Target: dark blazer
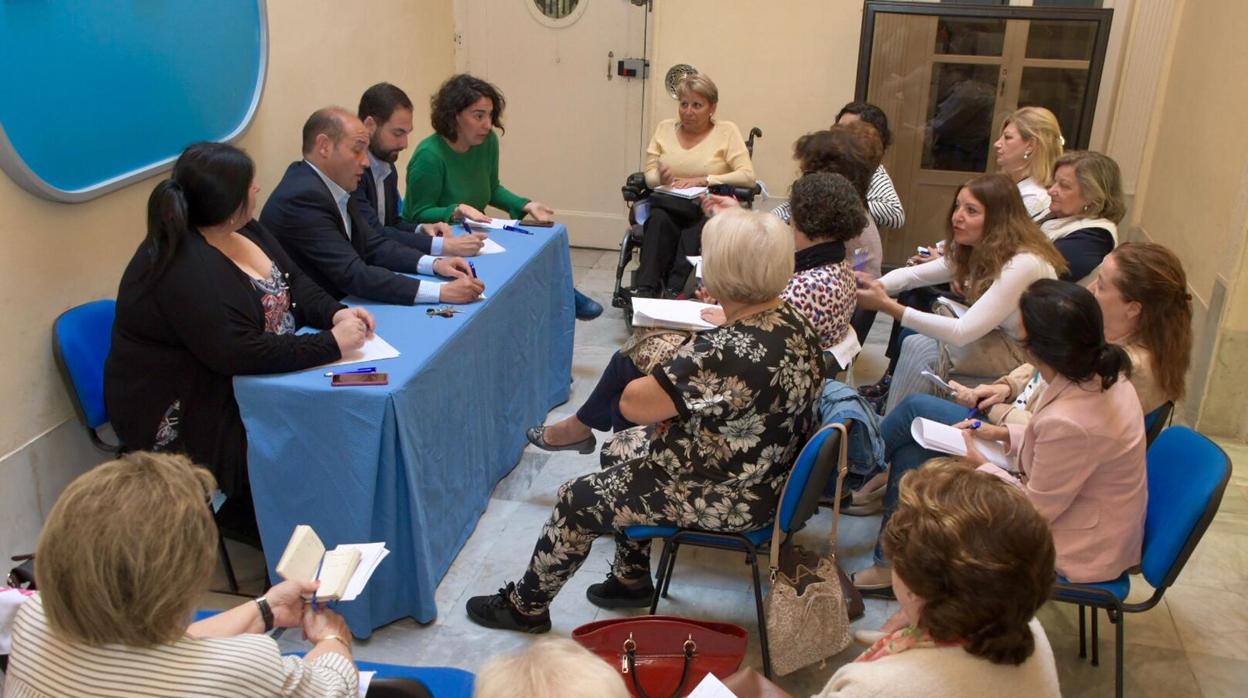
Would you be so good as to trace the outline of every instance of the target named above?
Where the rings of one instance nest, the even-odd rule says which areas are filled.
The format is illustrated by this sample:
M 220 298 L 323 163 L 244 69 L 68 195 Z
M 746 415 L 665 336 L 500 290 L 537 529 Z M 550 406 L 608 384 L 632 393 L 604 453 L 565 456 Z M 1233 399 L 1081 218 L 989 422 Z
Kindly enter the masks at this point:
M 246 489 L 246 437 L 233 390 L 232 376 L 295 371 L 334 361 L 342 357 L 332 333 L 275 335 L 265 332 L 266 318 L 260 295 L 249 277 L 194 230 L 183 239 L 165 272 L 153 283 L 146 280 L 153 258 L 149 245 L 142 243 L 126 268 L 119 286 L 111 348 L 105 364 L 105 403 L 116 434 L 128 450 L 156 449 L 187 453 L 193 461 L 211 469 L 227 496 Z M 291 311 L 297 324 L 329 329 L 334 314 L 343 308 L 307 277 L 260 224 L 253 220 L 239 232 L 257 244 L 283 272 L 291 298 Z
M 352 194 L 361 215 L 371 224 L 373 228 L 386 237 L 415 248 L 425 254 L 431 254 L 433 237 L 420 230 L 420 224 L 404 221 L 399 217 L 399 203 L 400 199 L 397 183 L 398 177 L 396 168 L 392 167 L 390 174 L 382 181 L 386 194 L 386 209 L 380 217 L 377 205 L 378 197 L 374 177 L 370 167 L 366 167 L 359 181 L 357 188 Z
M 328 188 L 314 169 L 303 160 L 292 163 L 264 206 L 260 220 L 277 238 L 291 256 L 318 285 L 337 298 L 349 295 L 388 303 L 414 305 L 420 281 L 394 272 L 417 273 L 419 260 L 424 256 L 420 251 L 382 236 L 360 213 L 356 199 L 349 199 L 347 209 L 352 221 L 352 235 L 348 237 L 338 208 Z

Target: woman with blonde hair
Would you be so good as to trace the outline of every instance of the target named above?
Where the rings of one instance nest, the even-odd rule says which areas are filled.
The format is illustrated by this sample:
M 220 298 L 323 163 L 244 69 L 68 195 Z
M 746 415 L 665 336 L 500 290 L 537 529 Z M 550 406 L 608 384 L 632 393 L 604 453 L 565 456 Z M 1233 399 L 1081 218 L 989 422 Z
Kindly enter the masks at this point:
M 708 76 L 697 73 L 686 77 L 677 86 L 678 118 L 660 121 L 648 146 L 644 172 L 647 185 L 652 188 L 666 185 L 678 189 L 726 184 L 738 187 L 754 187 L 755 175 L 749 153 L 738 127 L 732 122 L 714 118 L 719 98 L 718 88 Z M 697 201 L 661 194 L 650 197 L 650 212 L 643 226 L 643 243 L 636 279 L 635 295 L 653 297 L 680 291 L 692 269 L 685 256 L 700 254 L 702 228 L 707 221 Z
M 701 333 L 648 375 L 630 381 L 619 399 L 619 413 L 638 426 L 618 432 L 602 449 L 603 470 L 567 481 L 559 490 L 555 507 L 539 537 L 526 572 L 518 582 L 505 584 L 495 595 L 472 597 L 466 604 L 470 620 L 486 627 L 541 633 L 550 630 L 549 604 L 584 561 L 595 538 L 611 533 L 616 539 L 615 561 L 606 581 L 589 587 L 587 597 L 602 608 L 646 607 L 653 593 L 648 542 L 630 541 L 622 531 L 633 524 L 697 527 L 718 531 L 743 531 L 760 527 L 772 518 L 782 484 L 802 444 L 815 425 L 814 403 L 823 385 L 824 367 L 819 336 L 807 319 L 779 296 L 795 271 L 793 233 L 775 215 L 731 209 L 714 216 L 706 226 L 703 254 L 704 284 L 723 306 L 724 325 Z
M 881 544 L 893 562 L 891 574 L 900 609 L 888 628 L 862 656 L 838 669 L 816 698 L 878 696 L 905 697 L 998 695 L 1006 685 L 1013 695 L 1058 698 L 1060 691 L 1053 651 L 1034 613 L 1049 599 L 1055 579 L 1055 549 L 1049 525 L 1018 489 L 958 458 L 937 458 L 901 479 L 898 507 L 881 536 Z
M 579 698 L 592 695 L 597 698 L 629 698 L 630 693 L 620 675 L 613 667 L 574 641 L 566 638 L 546 638 L 533 643 L 521 651 L 492 659 L 476 674 L 473 698 L 510 698 L 514 696 L 528 696 L 544 698 Z
M 1050 196 L 1046 189 L 1052 180 L 1056 159 L 1062 155 L 1064 143 L 1058 121 L 1051 111 L 1042 107 L 1029 106 L 1018 109 L 1005 120 L 1001 135 L 994 145 L 998 171 L 1008 176 L 1016 183 L 1021 197 L 1029 215 L 1039 222 L 1049 210 Z
M 1062 278 L 1086 285 L 1097 267 L 1117 243 L 1117 226 L 1125 216 L 1126 210 L 1119 167 L 1113 159 L 1100 153 L 1089 151 L 1073 151 L 1065 154 L 1056 161 L 1054 180 L 1048 192 L 1050 197 L 1049 216 L 1041 224 L 1041 229 L 1067 260 L 1070 270 Z
M 1001 341 L 991 347 L 977 346 L 962 353 L 970 357 L 963 363 L 979 371 L 975 375 L 992 379 L 1024 362 L 1017 345 L 1021 329 L 1018 301 L 1025 289 L 1036 279 L 1057 277 L 1066 270 L 1065 261 L 1028 215 L 1011 181 L 1003 175 L 987 175 L 974 178 L 959 189 L 951 208 L 943 257 L 920 265 L 895 269 L 876 281 L 860 276 L 859 308 L 885 312 L 914 334 L 902 340 L 900 356 L 887 398 L 889 410 L 911 392 L 929 392 L 930 382 L 921 375 L 923 371 L 947 373 L 938 366 L 942 344 L 961 349 L 1000 329 Z M 891 297 L 903 291 L 947 282 L 972 305 L 953 317 L 906 307 Z
M 211 474 L 180 455 L 135 452 L 90 470 L 69 485 L 53 507 L 38 543 L 36 577 L 40 595 L 27 602 L 16 618 L 5 695 L 24 698 L 71 695 L 116 695 L 183 696 L 188 694 L 342 697 L 358 695 L 358 672 L 351 658 L 351 634 L 342 618 L 330 610 L 310 611 L 302 598 L 315 590 L 317 584 L 286 581 L 275 585 L 261 597 L 207 619 L 190 623 L 197 603 L 206 590 L 217 560 L 217 533 L 208 503 L 216 484 Z M 300 627 L 314 646 L 303 658 L 281 655 L 276 642 L 264 633 L 275 627 Z

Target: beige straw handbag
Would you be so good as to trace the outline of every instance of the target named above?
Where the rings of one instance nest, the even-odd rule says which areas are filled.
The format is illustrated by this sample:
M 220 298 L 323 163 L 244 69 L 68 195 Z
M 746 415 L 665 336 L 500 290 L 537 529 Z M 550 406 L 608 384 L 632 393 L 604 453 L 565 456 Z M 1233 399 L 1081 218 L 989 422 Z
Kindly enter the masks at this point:
M 838 653 L 851 643 L 848 612 L 836 559 L 836 546 L 843 481 L 847 471 L 848 435 L 843 424 L 832 424 L 841 433 L 836 475 L 835 501 L 832 526 L 827 553 L 823 555 L 790 542 L 781 547 L 780 515 L 778 510 L 771 541 L 770 564 L 771 586 L 765 601 L 765 617 L 772 670 L 776 675 L 784 675 Z M 786 481 L 785 492 L 791 483 Z

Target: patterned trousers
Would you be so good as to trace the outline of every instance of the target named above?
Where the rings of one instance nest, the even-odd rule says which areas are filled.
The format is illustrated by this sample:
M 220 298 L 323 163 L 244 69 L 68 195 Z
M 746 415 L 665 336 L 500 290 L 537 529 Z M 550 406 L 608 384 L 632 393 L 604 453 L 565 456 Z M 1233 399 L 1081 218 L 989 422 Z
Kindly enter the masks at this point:
M 617 578 L 632 579 L 650 575 L 650 542 L 630 541 L 621 532 L 632 525 L 699 527 L 710 530 L 735 531 L 751 530 L 769 521 L 777 497 L 772 483 L 746 490 L 719 483 L 688 481 L 652 461 L 643 459 L 605 467 L 600 471 L 569 480 L 559 488 L 557 503 L 537 542 L 528 569 L 517 585 L 513 602 L 525 612 L 536 613 L 546 609 L 568 579 L 581 567 L 595 539 L 602 535 L 615 534 L 616 549 L 612 572 Z

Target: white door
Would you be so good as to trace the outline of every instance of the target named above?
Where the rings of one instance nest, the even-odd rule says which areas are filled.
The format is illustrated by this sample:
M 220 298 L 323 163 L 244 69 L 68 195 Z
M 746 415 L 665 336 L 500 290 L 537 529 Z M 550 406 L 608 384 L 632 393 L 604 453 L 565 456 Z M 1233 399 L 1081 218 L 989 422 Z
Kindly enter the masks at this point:
M 616 76 L 616 62 L 624 58 L 640 58 L 645 55 L 647 7 L 625 0 L 459 0 L 456 4 L 458 68 L 494 83 L 505 95 L 504 134 L 500 134 L 500 179 L 514 193 L 545 202 L 557 211 L 557 220 L 568 227 L 573 246 L 617 248 L 628 224 L 620 189 L 629 173 L 640 170 L 643 154 L 644 81 Z

